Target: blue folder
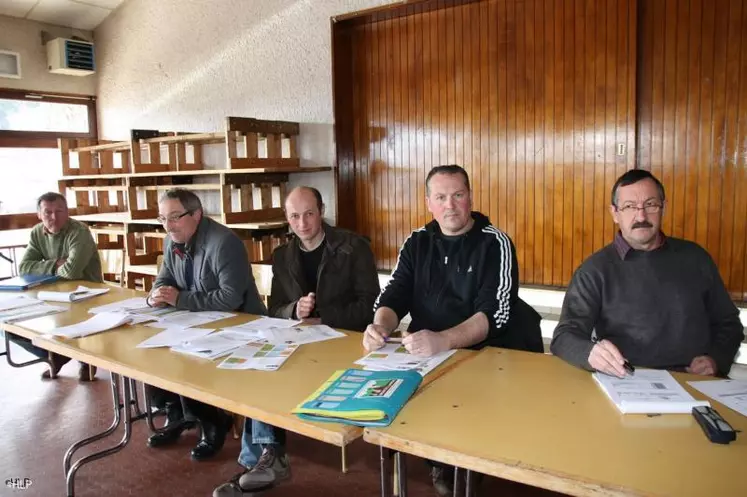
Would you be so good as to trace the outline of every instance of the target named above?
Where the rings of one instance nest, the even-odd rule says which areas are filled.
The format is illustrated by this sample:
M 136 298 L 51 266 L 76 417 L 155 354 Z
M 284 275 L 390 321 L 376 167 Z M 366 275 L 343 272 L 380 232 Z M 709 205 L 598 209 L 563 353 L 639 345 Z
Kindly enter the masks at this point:
M 368 371 L 349 369 L 335 372 L 321 387 L 291 412 L 302 418 L 317 421 L 334 422 L 359 426 L 388 426 L 417 389 L 423 378 L 415 371 Z
M 0 291 L 23 291 L 40 285 L 57 281 L 59 277 L 55 275 L 24 275 L 4 280 L 0 280 Z

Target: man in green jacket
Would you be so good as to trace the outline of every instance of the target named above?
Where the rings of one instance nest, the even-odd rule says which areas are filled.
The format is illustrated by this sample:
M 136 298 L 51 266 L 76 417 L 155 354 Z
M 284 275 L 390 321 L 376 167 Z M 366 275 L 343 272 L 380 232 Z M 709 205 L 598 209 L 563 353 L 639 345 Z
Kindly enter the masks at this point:
M 41 222 L 32 229 L 29 242 L 19 267 L 19 274 L 24 275 L 56 275 L 62 279 L 102 282 L 102 269 L 96 243 L 88 227 L 79 221 L 70 218 L 66 198 L 59 193 L 47 192 L 37 200 L 38 216 Z M 29 339 L 10 334 L 9 339 L 34 355 L 41 358 L 50 358 L 50 369 L 42 374 L 42 378 L 54 378 L 62 366 L 71 359 L 54 353 L 50 354 L 45 350 L 31 344 Z M 90 381 L 95 371 L 86 364 L 80 363 L 79 378 L 83 381 Z

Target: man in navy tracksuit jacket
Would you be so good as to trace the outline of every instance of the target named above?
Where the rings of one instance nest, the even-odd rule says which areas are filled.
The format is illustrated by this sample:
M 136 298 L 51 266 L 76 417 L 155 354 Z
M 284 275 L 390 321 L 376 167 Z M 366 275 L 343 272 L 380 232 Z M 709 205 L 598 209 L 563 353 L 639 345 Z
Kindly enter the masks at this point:
M 367 350 L 379 349 L 409 311 L 412 319 L 408 336 L 403 339 L 403 344 L 411 354 L 429 356 L 448 350 L 460 348 L 479 348 L 489 345 L 542 352 L 543 348 L 539 325 L 540 317 L 530 306 L 518 298 L 518 266 L 514 246 L 508 235 L 491 225 L 489 219 L 481 213 L 471 211 L 472 205 L 468 174 L 460 166 L 437 166 L 430 171 L 426 181 L 427 205 L 435 220 L 411 234 L 402 247 L 390 280 L 377 298 L 373 323 L 367 327 L 362 341 Z M 432 473 L 434 487 L 441 496 L 449 492 L 448 475 L 442 468 L 434 467 Z

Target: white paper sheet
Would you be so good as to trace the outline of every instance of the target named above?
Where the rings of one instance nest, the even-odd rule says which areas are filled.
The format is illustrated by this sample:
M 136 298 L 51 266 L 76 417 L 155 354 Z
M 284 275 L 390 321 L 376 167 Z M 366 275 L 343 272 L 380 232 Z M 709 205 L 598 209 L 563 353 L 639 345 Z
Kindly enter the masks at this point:
M 260 336 L 265 339 L 268 343 L 275 344 L 306 344 L 339 338 L 345 336 L 345 334 L 337 331 L 330 327 L 325 325 L 315 325 L 311 326 L 298 326 L 287 328 L 264 329 L 260 330 Z
M 711 381 L 688 381 L 689 385 L 706 395 L 744 416 L 747 416 L 747 381 L 731 380 L 715 380 Z
M 245 336 L 227 331 L 221 331 L 199 338 L 178 344 L 178 345 L 170 347 L 172 351 L 186 354 L 206 359 L 212 360 L 223 356 L 242 346 L 251 341 Z
M 25 295 L 0 295 L 0 311 L 5 311 L 33 305 L 37 305 L 43 303 L 39 300 Z
M 280 368 L 299 346 L 295 344 L 280 344 L 258 343 L 254 342 L 243 346 L 233 351 L 231 355 L 217 366 L 221 369 L 240 369 L 244 370 L 249 369 L 264 371 L 274 371 Z
M 176 346 L 182 343 L 191 341 L 208 335 L 214 331 L 213 329 L 194 328 L 172 327 L 165 330 L 147 339 L 136 346 L 136 348 L 148 348 L 169 347 Z
M 55 329 L 46 334 L 64 338 L 79 338 L 110 330 L 129 323 L 133 318 L 126 313 L 106 312 L 104 313 L 98 313 L 86 321 L 79 323 Z
M 627 414 L 640 414 L 691 413 L 693 407 L 711 405 L 706 401 L 697 401 L 680 385 L 668 371 L 644 369 L 636 369 L 635 373 L 622 378 L 613 377 L 599 372 L 593 374 L 593 378 L 621 412 Z
M 11 323 L 19 321 L 31 319 L 48 315 L 67 311 L 69 307 L 61 306 L 55 306 L 39 302 L 38 304 L 30 305 L 2 311 L 0 311 L 0 322 L 7 323 Z
M 197 327 L 205 324 L 235 316 L 234 313 L 214 311 L 205 311 L 193 312 L 182 310 L 176 310 L 170 307 L 165 309 L 173 311 L 168 313 L 156 314 L 157 321 L 148 325 L 149 326 L 158 328 L 179 327 Z
M 96 307 L 89 309 L 89 313 L 94 314 L 109 312 L 127 312 L 146 311 L 151 308 L 148 306 L 144 297 L 137 297 L 133 298 L 127 299 Z
M 355 364 L 362 365 L 366 370 L 381 371 L 392 370 L 396 371 L 413 370 L 417 371 L 422 377 L 426 375 L 456 352 L 455 350 L 451 350 L 440 353 L 430 357 L 420 357 L 410 354 L 402 344 L 398 343 L 389 343 L 380 349 L 371 352 L 359 360 L 355 361 Z
M 75 302 L 91 298 L 109 292 L 109 288 L 97 289 L 91 289 L 84 286 L 79 286 L 75 291 L 69 292 L 39 291 L 37 294 L 37 298 L 44 301 L 63 302 L 69 303 L 70 302 Z

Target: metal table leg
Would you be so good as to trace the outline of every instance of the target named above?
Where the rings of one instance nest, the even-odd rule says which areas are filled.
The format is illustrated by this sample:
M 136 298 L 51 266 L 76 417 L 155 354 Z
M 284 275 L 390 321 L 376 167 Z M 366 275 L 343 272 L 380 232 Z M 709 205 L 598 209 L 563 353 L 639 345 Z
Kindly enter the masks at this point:
M 11 367 L 19 368 L 28 366 L 44 362 L 48 364 L 51 369 L 51 362 L 49 358 L 39 358 L 21 363 L 17 363 L 11 359 L 10 348 L 9 332 L 4 330 L 3 333 L 4 336 L 5 350 L 1 355 L 5 355 L 8 363 Z
M 406 469 L 405 454 L 399 452 L 395 452 L 394 457 L 394 461 L 395 469 L 397 476 L 397 497 L 406 497 L 407 493 L 407 480 Z
M 392 486 L 391 471 L 392 473 L 391 455 L 392 451 L 380 445 L 380 475 L 381 497 L 389 497 L 392 492 Z
M 114 412 L 114 419 L 111 426 L 102 432 L 75 443 L 66 452 L 63 465 L 65 471 L 67 496 L 74 497 L 74 482 L 76 473 L 83 465 L 118 452 L 127 445 L 131 437 L 133 420 L 132 413 L 132 393 L 130 380 L 112 372 L 111 375 L 112 393 Z M 106 437 L 113 433 L 121 423 L 120 409 L 124 411 L 124 420 L 125 424 L 123 437 L 119 443 L 114 446 L 83 457 L 70 466 L 73 453 L 84 446 Z M 120 378 L 122 383 L 123 403 L 120 403 Z

